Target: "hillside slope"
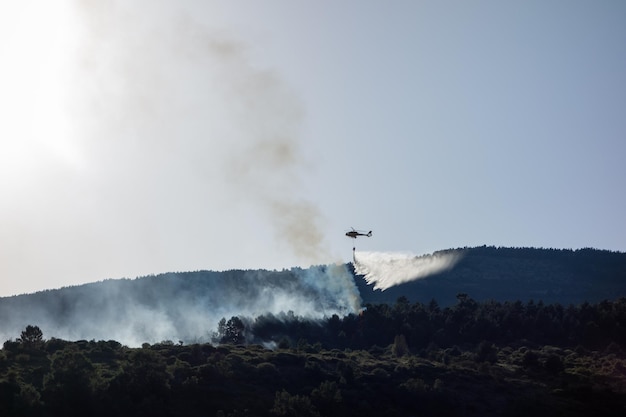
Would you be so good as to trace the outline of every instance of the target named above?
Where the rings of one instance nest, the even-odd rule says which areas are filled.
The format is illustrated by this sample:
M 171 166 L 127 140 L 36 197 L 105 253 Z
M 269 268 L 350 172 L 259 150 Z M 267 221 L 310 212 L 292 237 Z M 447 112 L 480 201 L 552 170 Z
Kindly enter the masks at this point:
M 575 251 L 567 250 L 519 249 L 480 247 L 453 250 L 460 260 L 448 271 L 388 288 L 384 291 L 376 290 L 351 269 L 352 265 L 333 265 L 277 271 L 253 270 L 249 271 L 235 270 L 222 272 L 202 271 L 164 274 L 133 279 L 112 280 L 11 297 L 0 298 L 0 341 L 13 338 L 28 325 L 38 325 L 49 336 L 72 340 L 116 340 L 131 346 L 168 340 L 191 342 L 210 342 L 220 319 L 235 316 L 253 318 L 266 314 L 316 320 L 336 314 L 340 317 L 360 311 L 362 305 L 381 303 L 393 304 L 400 296 L 414 302 L 429 303 L 433 298 L 443 307 L 455 304 L 459 293 L 464 293 L 476 300 L 557 302 L 564 305 L 615 299 L 626 295 L 626 254 L 589 249 Z
M 626 296 L 626 253 L 614 252 L 593 249 L 567 250 L 524 248 L 499 248 L 483 246 L 445 251 L 440 253 L 455 252 L 460 255 L 460 260 L 449 270 L 381 291 L 374 290 L 362 279 L 355 279 L 364 302 L 382 303 L 393 303 L 401 295 L 411 300 L 426 303 L 433 299 L 437 300 L 442 307 L 456 303 L 456 294 L 465 293 L 476 300 L 515 301 L 541 300 L 546 303 L 577 304 L 587 301 L 594 302 Z

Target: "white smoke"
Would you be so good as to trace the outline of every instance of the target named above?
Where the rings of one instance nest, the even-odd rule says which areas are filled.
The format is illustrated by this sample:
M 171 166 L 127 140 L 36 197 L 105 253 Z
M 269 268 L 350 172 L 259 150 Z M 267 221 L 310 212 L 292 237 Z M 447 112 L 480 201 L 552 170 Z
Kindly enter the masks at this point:
M 354 264 L 356 273 L 363 276 L 367 283 L 374 286 L 374 289 L 384 290 L 397 285 L 426 277 L 438 273 L 443 272 L 453 267 L 461 257 L 457 252 L 436 252 L 432 254 L 417 256 L 412 254 L 404 253 L 369 252 L 355 252 Z
M 333 315 L 343 316 L 361 311 L 361 300 L 352 275 L 345 264 L 277 271 L 260 270 L 215 272 L 206 271 L 161 275 L 132 280 L 112 280 L 21 296 L 0 298 L 0 342 L 17 338 L 27 325 L 38 325 L 47 339 L 54 337 L 66 340 L 115 340 L 126 345 L 136 347 L 145 342 L 154 343 L 163 341 L 210 342 L 220 320 L 234 316 L 242 318 L 255 318 L 262 315 L 271 315 L 277 317 L 296 317 L 306 320 L 322 320 Z
M 10 9 L 0 11 L 0 112 L 0 188 L 3 194 L 0 203 L 0 277 L 0 294 L 16 294 L 112 277 L 139 276 L 154 272 L 198 269 L 265 268 L 326 263 L 332 259 L 325 241 L 323 213 L 316 201 L 309 199 L 303 183 L 310 162 L 302 134 L 306 110 L 300 96 L 283 77 L 280 65 L 263 62 L 263 46 L 246 43 L 219 21 L 219 5 L 204 1 L 122 0 L 97 1 L 69 0 L 52 3 L 41 0 Z

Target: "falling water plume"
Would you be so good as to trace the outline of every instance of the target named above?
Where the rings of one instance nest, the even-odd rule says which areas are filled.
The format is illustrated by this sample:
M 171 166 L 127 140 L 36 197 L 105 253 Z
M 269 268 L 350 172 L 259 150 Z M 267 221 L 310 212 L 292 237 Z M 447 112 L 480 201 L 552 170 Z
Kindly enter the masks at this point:
M 355 252 L 354 257 L 355 272 L 360 275 L 363 275 L 367 283 L 374 286 L 374 289 L 384 290 L 397 285 L 426 277 L 438 273 L 443 272 L 453 267 L 458 261 L 460 257 L 459 253 L 449 252 L 436 252 L 433 254 L 419 256 L 403 253 L 369 252 Z

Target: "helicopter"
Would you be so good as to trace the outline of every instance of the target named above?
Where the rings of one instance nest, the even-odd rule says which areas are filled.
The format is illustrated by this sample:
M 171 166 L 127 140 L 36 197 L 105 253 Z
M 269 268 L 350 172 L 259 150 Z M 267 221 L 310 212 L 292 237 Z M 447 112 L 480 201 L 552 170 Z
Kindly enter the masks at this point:
M 356 230 L 353 228 L 351 228 L 351 231 L 346 232 L 346 234 L 345 235 L 351 238 L 355 239 L 359 236 L 371 237 L 372 235 L 372 231 L 370 231 L 366 233 L 364 231 L 360 231 Z

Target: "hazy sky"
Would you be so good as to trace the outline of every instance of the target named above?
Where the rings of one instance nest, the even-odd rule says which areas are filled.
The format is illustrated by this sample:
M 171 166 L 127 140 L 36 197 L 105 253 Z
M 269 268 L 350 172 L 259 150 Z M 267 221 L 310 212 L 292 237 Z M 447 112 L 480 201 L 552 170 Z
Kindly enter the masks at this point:
M 481 245 L 626 250 L 626 3 L 622 1 L 286 1 L 153 1 L 21 0 L 0 2 L 0 296 L 95 281 L 171 271 L 282 268 L 351 260 L 353 242 L 343 235 L 348 227 L 373 230 L 373 238 L 356 240 L 357 250 L 422 254 L 442 249 Z

